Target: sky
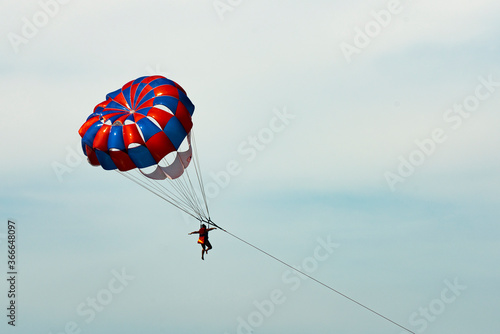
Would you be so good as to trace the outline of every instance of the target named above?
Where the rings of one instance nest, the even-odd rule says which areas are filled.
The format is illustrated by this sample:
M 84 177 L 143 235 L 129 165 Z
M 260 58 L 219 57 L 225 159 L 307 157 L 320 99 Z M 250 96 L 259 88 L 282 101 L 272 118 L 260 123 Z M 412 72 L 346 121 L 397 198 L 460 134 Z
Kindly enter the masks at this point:
M 268 1 L 224 0 L 192 1 L 136 1 L 21 0 L 0 2 L 0 114 L 0 240 L 2 333 L 107 333 L 285 333 L 400 334 L 405 330 L 305 277 L 220 230 L 209 232 L 213 248 L 202 262 L 196 237 L 186 235 L 199 228 L 198 222 L 116 173 L 90 166 L 82 152 L 78 130 L 98 102 L 129 81 L 145 75 L 161 74 L 181 84 L 196 107 L 193 117 L 196 141 L 212 219 L 220 226 L 415 333 L 499 333 L 500 294 L 499 158 L 500 52 L 500 2 L 491 0 L 475 1 Z M 16 279 L 8 271 L 9 221 L 15 222 Z M 9 325 L 10 303 L 15 303 L 15 326 Z

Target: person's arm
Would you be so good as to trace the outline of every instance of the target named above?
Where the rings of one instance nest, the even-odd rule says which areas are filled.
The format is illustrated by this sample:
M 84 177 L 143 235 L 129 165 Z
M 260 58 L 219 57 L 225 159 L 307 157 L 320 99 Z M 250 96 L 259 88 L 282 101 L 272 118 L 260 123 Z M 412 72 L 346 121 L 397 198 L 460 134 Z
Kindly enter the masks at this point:
M 200 232 L 198 231 L 195 231 L 188 233 L 188 235 L 197 234 Z
M 215 228 L 210 228 L 206 230 L 208 231 L 215 230 L 217 228 L 213 227 Z

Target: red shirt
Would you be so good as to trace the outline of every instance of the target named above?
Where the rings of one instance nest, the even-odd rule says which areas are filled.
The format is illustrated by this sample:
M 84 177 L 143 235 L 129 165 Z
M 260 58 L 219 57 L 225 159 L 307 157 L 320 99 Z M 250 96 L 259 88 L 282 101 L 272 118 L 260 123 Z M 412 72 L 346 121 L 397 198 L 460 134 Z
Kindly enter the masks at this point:
M 198 232 L 199 236 L 198 243 L 203 244 L 204 244 L 207 239 L 208 242 L 208 232 L 207 228 L 202 227 Z

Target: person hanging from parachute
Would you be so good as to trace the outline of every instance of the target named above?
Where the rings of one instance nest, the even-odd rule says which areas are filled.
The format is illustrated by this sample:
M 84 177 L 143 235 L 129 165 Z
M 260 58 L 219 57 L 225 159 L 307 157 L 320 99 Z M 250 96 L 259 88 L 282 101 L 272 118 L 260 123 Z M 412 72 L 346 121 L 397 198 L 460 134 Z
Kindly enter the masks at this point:
M 208 232 L 216 229 L 215 227 L 211 228 L 207 228 L 206 224 L 202 224 L 200 229 L 198 231 L 194 231 L 187 234 L 190 235 L 195 234 L 199 234 L 199 236 L 198 243 L 201 244 L 202 249 L 202 253 L 201 257 L 203 261 L 204 259 L 204 255 L 207 254 L 210 249 L 212 249 L 212 246 L 208 239 Z
M 211 221 L 194 140 L 192 116 L 195 108 L 182 87 L 175 82 L 162 76 L 155 75 L 141 77 L 127 83 L 121 88 L 106 95 L 106 100 L 96 105 L 93 111 L 79 130 L 82 141 L 83 152 L 92 166 L 100 166 L 105 170 L 114 170 L 180 209 L 202 223 Z M 208 240 L 208 231 L 213 230 L 202 226 L 199 231 L 203 258 L 205 253 L 212 248 Z M 129 194 L 129 198 L 133 203 L 135 194 Z M 195 175 L 189 175 L 194 168 Z

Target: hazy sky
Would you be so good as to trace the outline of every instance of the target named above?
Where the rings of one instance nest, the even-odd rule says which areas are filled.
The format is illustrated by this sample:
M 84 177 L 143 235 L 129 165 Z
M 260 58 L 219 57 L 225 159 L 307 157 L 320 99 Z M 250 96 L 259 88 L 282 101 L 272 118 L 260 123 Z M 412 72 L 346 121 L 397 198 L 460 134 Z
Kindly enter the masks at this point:
M 0 280 L 1 333 L 168 333 L 285 333 L 400 334 L 403 330 L 310 280 L 304 280 L 284 266 L 219 230 L 209 234 L 214 248 L 203 262 L 195 237 L 186 234 L 198 228 L 198 223 L 118 174 L 88 165 L 81 151 L 78 129 L 106 94 L 143 75 L 161 74 L 181 84 L 196 107 L 193 119 L 204 180 L 211 190 L 209 202 L 212 219 L 223 227 L 417 333 L 499 333 L 500 268 L 499 188 L 500 106 L 500 3 L 496 1 L 247 1 L 243 0 L 175 1 L 40 1 L 1 1 L 0 10 L 1 163 L 0 168 L 0 253 L 2 277 L 7 277 L 7 219 L 17 223 L 16 329 L 7 324 L 8 280 Z

